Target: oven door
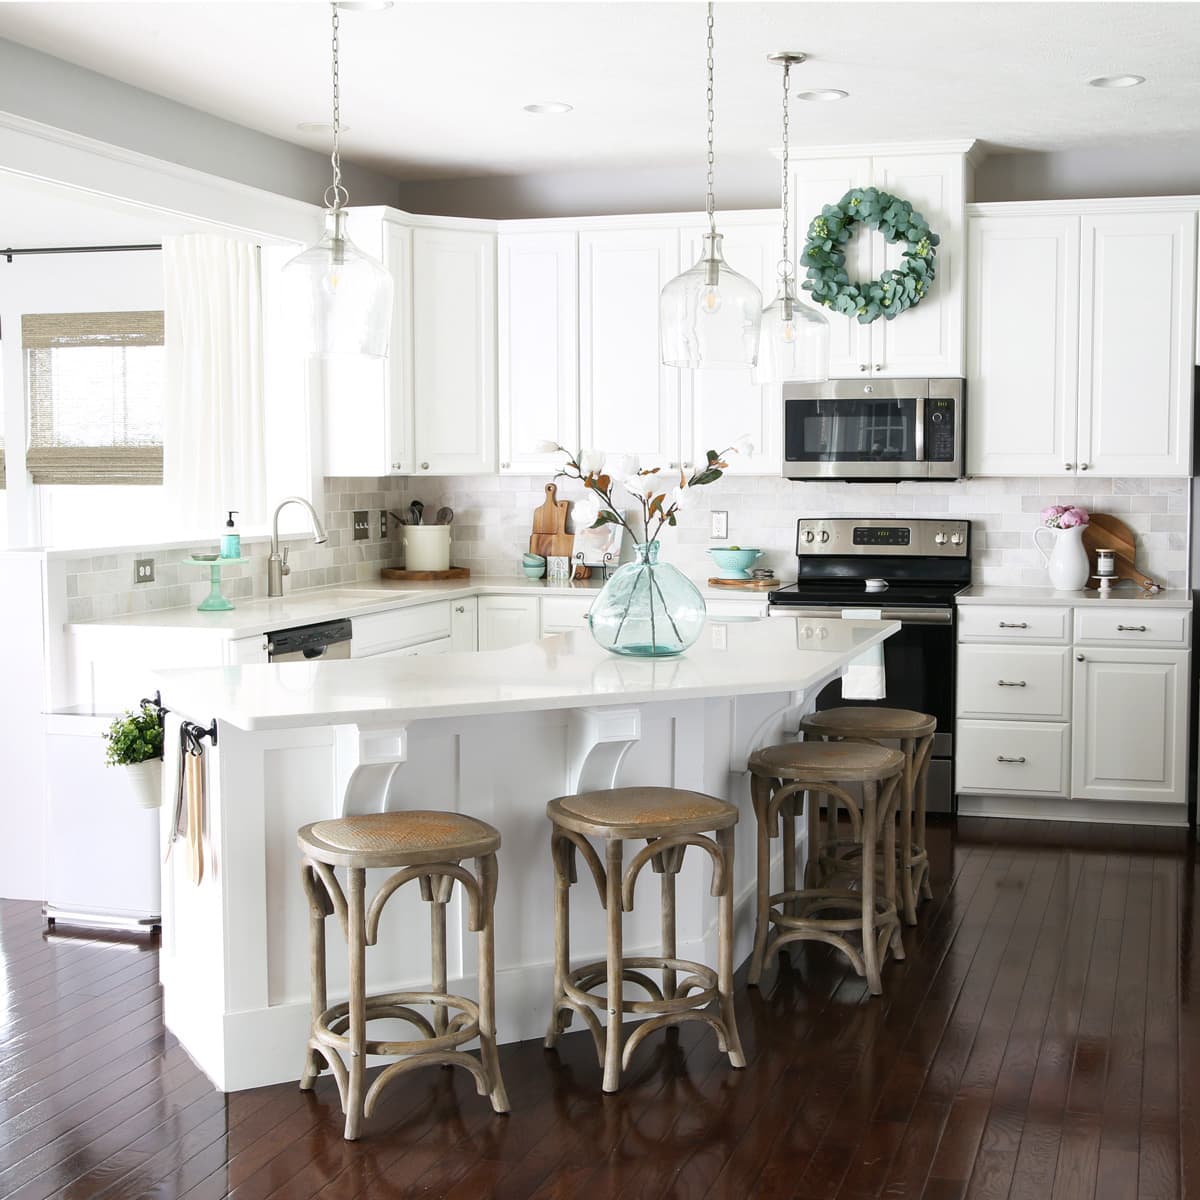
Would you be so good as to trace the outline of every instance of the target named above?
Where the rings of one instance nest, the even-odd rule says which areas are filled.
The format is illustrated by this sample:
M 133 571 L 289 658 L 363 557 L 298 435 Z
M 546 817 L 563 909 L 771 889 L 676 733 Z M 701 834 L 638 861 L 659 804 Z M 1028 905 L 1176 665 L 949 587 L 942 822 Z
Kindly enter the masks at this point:
M 935 716 L 938 726 L 933 748 L 928 786 L 927 804 L 929 812 L 952 812 L 954 808 L 953 771 L 953 737 L 955 706 L 955 637 L 954 611 L 949 608 L 931 607 L 927 609 L 882 608 L 882 619 L 900 621 L 901 629 L 882 643 L 887 698 L 877 701 L 843 699 L 841 679 L 832 681 L 816 696 L 815 709 L 820 710 L 843 706 L 872 706 L 905 708 Z M 835 619 L 854 616 L 854 609 L 780 605 L 771 614 L 806 619 Z M 873 618 L 881 609 L 863 609 L 863 616 Z

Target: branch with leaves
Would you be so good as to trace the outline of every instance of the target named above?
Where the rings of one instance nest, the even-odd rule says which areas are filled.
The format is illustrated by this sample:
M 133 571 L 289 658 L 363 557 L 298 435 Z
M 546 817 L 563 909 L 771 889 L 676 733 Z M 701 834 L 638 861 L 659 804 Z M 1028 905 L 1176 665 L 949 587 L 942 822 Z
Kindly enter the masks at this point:
M 603 451 L 581 451 L 575 455 L 553 441 L 540 443 L 536 448 L 541 453 L 559 452 L 567 456 L 567 461 L 554 477 L 579 480 L 600 502 L 601 507 L 591 529 L 613 523 L 625 529 L 635 541 L 651 542 L 657 539 L 664 526 L 676 526 L 679 510 L 687 505 L 689 489 L 715 483 L 728 468 L 727 456 L 733 453 L 753 454 L 754 446 L 749 437 L 742 437 L 723 451 L 707 450 L 705 466 L 689 475 L 680 469 L 677 484 L 675 474 L 658 468 L 640 468 L 634 458 L 625 455 L 610 465 Z M 614 495 L 617 484 L 640 506 L 642 533 L 640 539 Z

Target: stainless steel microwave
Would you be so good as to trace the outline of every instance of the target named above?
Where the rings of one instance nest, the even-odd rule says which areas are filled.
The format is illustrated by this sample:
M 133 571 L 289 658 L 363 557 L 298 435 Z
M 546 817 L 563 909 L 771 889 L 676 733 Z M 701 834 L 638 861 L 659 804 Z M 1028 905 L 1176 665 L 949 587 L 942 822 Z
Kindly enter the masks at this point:
M 834 479 L 875 481 L 959 479 L 963 476 L 964 432 L 964 380 L 957 378 L 832 379 L 824 383 L 787 383 L 783 384 L 784 478 L 796 480 Z

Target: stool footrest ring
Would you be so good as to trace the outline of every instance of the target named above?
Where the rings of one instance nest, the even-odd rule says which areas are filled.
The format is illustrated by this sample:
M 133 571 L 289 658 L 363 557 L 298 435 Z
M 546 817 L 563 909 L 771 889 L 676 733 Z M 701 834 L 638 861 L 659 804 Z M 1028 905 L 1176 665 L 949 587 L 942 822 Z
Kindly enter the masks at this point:
M 717 997 L 718 974 L 710 967 L 688 960 L 658 956 L 640 956 L 622 958 L 622 978 L 646 989 L 652 998 L 648 1000 L 622 1000 L 622 1011 L 628 1013 L 671 1016 L 702 1007 Z M 564 993 L 578 1005 L 586 1005 L 601 1011 L 608 1011 L 608 999 L 589 990 L 607 979 L 607 964 L 603 959 L 575 968 L 563 979 Z M 674 995 L 667 996 L 638 968 L 667 970 L 688 973 L 674 988 Z M 692 988 L 701 989 L 691 993 Z
M 403 1041 L 365 1040 L 365 1050 L 368 1055 L 420 1055 L 450 1051 L 479 1035 L 479 1009 L 475 1002 L 465 997 L 435 992 L 395 992 L 368 996 L 366 1000 L 366 1021 L 389 1018 L 407 1021 L 423 1031 L 423 1037 Z M 349 1025 L 349 1002 L 344 1002 L 327 1008 L 313 1024 L 312 1040 L 321 1047 L 347 1054 L 351 1051 L 347 1032 Z M 457 1027 L 440 1036 L 436 1035 L 432 1025 L 425 1017 L 408 1007 L 414 1003 L 460 1010 L 453 1022 Z M 466 1018 L 465 1023 L 459 1024 L 461 1018 Z

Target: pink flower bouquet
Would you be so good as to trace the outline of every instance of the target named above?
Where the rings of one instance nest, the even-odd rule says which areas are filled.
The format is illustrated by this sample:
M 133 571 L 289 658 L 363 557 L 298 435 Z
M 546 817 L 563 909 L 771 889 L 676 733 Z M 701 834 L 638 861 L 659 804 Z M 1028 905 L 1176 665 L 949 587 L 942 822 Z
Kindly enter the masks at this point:
M 1071 528 L 1088 524 L 1090 519 L 1088 511 L 1081 507 L 1075 506 L 1053 505 L 1045 508 L 1041 511 L 1040 516 L 1043 525 L 1052 528 Z

